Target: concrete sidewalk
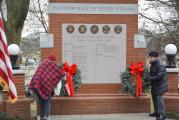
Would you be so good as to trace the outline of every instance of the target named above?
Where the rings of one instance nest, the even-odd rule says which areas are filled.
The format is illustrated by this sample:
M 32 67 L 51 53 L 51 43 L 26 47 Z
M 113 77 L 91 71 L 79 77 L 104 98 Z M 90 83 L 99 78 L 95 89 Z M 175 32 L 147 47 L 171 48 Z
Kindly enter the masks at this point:
M 89 115 L 57 115 L 51 116 L 51 120 L 156 120 L 156 118 L 154 117 L 150 117 L 149 118 L 148 113 L 129 113 L 131 114 L 127 113 L 123 113 L 121 114 L 105 114 Z M 173 119 L 165 119 L 168 120 L 175 120 Z M 40 120 L 39 117 L 38 120 Z

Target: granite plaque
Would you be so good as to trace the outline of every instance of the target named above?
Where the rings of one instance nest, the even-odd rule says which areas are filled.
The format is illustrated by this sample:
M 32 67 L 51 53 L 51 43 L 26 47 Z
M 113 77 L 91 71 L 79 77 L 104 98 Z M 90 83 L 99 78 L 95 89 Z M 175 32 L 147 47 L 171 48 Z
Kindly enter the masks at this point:
M 126 67 L 126 25 L 124 24 L 75 24 L 72 23 L 68 24 L 62 24 L 62 58 L 63 62 L 66 61 L 71 64 L 76 63 L 78 67 L 81 72 L 82 79 L 82 83 L 120 83 L 120 73 L 124 71 Z M 67 32 L 67 30 L 66 30 L 69 25 L 73 26 L 75 30 L 72 34 Z M 116 26 L 121 27 L 120 34 L 118 33 L 120 32 L 116 32 L 113 30 L 117 27 Z M 80 31 L 84 31 L 86 32 L 82 33 Z M 81 26 L 81 30 L 78 30 Z

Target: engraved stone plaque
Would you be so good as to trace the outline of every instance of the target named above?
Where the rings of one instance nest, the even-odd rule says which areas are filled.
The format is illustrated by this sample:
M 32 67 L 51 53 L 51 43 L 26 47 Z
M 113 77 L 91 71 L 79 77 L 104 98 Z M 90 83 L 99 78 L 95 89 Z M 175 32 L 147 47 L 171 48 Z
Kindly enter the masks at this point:
M 70 23 L 66 24 L 62 24 L 62 59 L 63 63 L 65 61 L 69 62 L 69 64 L 76 63 L 80 71 L 81 71 L 82 83 L 120 83 L 120 73 L 124 71 L 126 67 L 126 25 L 124 24 L 77 24 Z M 75 32 L 74 30 L 73 34 L 69 34 L 66 29 L 68 25 L 70 25 L 74 26 Z M 120 26 L 122 29 L 118 35 L 115 31 L 114 32 L 116 26 Z M 81 33 L 86 33 L 84 34 Z M 118 29 L 117 32 L 118 33 Z

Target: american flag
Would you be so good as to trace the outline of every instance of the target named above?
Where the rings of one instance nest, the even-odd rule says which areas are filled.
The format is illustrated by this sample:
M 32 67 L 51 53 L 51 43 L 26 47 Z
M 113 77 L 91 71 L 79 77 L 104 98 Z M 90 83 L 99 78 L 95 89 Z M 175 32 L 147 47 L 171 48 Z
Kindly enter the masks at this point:
M 8 51 L 7 42 L 5 34 L 5 31 L 2 18 L 0 13 L 0 84 L 2 85 L 3 89 L 9 93 L 9 98 L 12 103 L 16 102 L 17 98 L 17 93 L 16 88 L 14 84 L 14 78 L 12 73 L 12 69 L 9 55 Z

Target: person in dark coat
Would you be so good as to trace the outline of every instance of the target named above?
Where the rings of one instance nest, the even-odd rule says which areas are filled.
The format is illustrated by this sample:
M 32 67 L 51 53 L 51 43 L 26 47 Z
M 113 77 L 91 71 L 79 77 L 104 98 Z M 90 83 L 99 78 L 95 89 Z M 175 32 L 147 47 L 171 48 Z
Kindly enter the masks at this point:
M 151 83 L 151 91 L 153 103 L 154 108 L 154 112 L 149 114 L 149 116 L 154 117 L 156 117 L 156 120 L 165 120 L 165 106 L 163 96 L 166 91 L 167 93 L 168 87 L 167 73 L 165 68 L 163 64 L 159 61 L 158 56 L 159 56 L 157 52 L 155 51 L 151 51 L 153 52 L 150 52 L 148 56 L 149 56 L 150 63 L 151 65 L 150 70 L 150 74 L 149 79 Z

